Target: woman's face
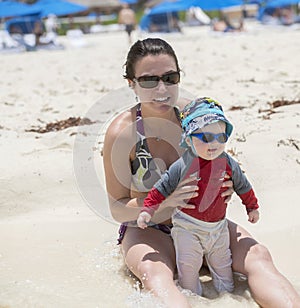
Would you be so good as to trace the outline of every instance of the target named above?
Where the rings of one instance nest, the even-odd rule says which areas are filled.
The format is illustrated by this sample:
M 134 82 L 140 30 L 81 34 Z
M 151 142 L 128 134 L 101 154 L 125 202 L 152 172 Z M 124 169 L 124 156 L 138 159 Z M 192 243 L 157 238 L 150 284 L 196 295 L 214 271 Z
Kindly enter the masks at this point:
M 136 80 L 133 84 L 133 88 L 141 103 L 149 103 L 146 105 L 160 112 L 166 111 L 175 105 L 178 99 L 178 84 L 166 84 L 160 79 L 156 87 L 150 88 L 143 88 Z M 172 56 L 164 54 L 159 55 L 149 55 L 143 58 L 136 63 L 135 70 L 135 78 L 137 79 L 142 76 L 162 76 L 167 73 L 178 72 L 174 58 Z

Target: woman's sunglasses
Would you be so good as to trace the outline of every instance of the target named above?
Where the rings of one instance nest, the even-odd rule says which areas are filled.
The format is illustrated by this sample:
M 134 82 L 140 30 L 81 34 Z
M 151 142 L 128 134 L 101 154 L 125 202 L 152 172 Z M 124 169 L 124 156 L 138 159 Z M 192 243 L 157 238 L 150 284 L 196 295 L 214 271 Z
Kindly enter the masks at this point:
M 172 73 L 167 73 L 161 76 L 143 76 L 136 78 L 134 78 L 135 82 L 136 80 L 140 86 L 140 87 L 149 89 L 157 87 L 158 84 L 160 80 L 163 81 L 164 84 L 168 86 L 170 85 L 174 85 L 180 82 L 180 73 L 178 72 L 170 72 Z
M 206 143 L 210 143 L 216 140 L 220 143 L 226 143 L 228 139 L 228 135 L 225 133 L 214 134 L 209 132 L 205 132 L 203 133 L 197 133 L 191 134 L 192 137 L 196 137 L 197 138 L 203 142 Z

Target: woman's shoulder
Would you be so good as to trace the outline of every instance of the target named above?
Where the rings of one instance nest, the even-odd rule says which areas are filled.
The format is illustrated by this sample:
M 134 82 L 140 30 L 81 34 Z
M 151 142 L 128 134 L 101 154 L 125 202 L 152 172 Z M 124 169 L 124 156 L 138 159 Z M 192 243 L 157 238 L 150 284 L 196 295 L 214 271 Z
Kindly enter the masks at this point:
M 135 107 L 126 110 L 119 114 L 112 120 L 107 129 L 105 135 L 106 138 L 109 137 L 109 139 L 114 139 L 117 137 L 123 136 L 124 138 L 132 136 L 132 131 L 133 125 L 135 121 L 134 115 Z

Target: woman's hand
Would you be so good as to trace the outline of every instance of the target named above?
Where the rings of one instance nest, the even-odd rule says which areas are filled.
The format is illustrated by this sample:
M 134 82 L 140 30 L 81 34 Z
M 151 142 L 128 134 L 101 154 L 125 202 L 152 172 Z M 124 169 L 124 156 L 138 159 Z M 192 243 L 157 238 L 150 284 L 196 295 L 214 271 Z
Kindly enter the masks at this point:
M 228 197 L 223 201 L 226 203 L 228 203 L 231 199 L 233 192 L 234 194 L 233 184 L 232 180 L 228 180 L 222 184 L 222 187 L 227 187 L 228 189 L 221 194 L 221 197 Z M 227 173 L 225 176 L 225 179 L 230 179 L 230 177 Z
M 194 209 L 195 207 L 194 205 L 188 204 L 187 205 L 187 201 L 190 199 L 198 196 L 198 186 L 195 184 L 197 180 L 197 179 L 196 175 L 192 177 L 188 178 L 180 182 L 175 191 L 161 203 L 161 207 L 165 208 L 167 207 L 174 208 L 179 207 L 183 208 Z

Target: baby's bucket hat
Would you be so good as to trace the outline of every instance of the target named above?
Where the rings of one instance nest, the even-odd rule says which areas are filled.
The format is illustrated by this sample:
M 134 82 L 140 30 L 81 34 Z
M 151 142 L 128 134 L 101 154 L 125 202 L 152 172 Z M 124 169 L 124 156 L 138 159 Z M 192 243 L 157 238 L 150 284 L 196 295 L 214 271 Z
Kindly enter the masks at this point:
M 226 133 L 228 137 L 231 135 L 233 128 L 232 124 L 229 121 L 225 116 L 223 110 L 221 106 L 218 102 L 211 98 L 207 97 L 197 98 L 187 105 L 184 108 L 180 114 L 181 120 L 182 131 L 181 147 L 189 147 L 185 141 L 186 137 L 190 135 L 195 131 L 215 122 L 220 121 L 225 122 L 226 126 Z

